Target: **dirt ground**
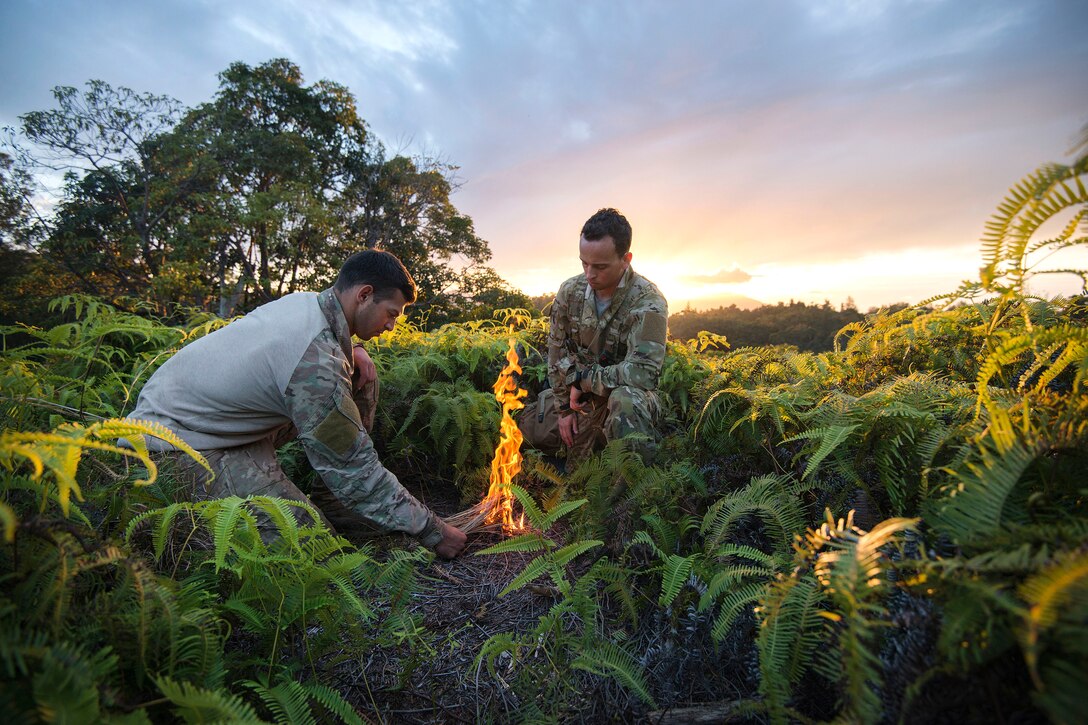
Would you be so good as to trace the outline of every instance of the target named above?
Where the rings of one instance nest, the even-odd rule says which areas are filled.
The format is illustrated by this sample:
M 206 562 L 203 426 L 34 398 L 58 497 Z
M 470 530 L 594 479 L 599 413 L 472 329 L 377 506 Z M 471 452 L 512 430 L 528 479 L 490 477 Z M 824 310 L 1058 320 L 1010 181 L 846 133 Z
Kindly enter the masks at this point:
M 366 661 L 344 662 L 338 668 L 337 687 L 370 721 L 396 723 L 468 723 L 515 720 L 518 706 L 515 695 L 472 665 L 483 643 L 496 633 L 529 631 L 555 601 L 548 587 L 524 588 L 500 598 L 499 593 L 536 555 L 532 553 L 513 553 L 481 556 L 476 553 L 502 540 L 501 534 L 484 531 L 471 533 L 466 552 L 454 560 L 437 559 L 421 572 L 422 583 L 409 608 L 421 622 L 433 651 L 416 661 L 408 648 L 386 648 L 368 653 Z M 452 482 L 428 479 L 419 472 L 396 471 L 407 488 L 441 516 L 450 516 L 463 508 Z M 386 537 L 375 542 L 380 548 L 411 547 L 415 542 L 407 537 Z

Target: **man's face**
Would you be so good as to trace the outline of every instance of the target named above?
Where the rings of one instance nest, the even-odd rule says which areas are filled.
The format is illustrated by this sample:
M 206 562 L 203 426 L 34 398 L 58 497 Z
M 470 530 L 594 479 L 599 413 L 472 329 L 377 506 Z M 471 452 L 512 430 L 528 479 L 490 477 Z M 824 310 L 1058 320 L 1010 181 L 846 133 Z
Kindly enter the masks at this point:
M 632 258 L 630 251 L 622 256 L 617 253 L 613 238 L 607 235 L 600 239 L 592 241 L 581 238 L 579 243 L 580 257 L 588 284 L 595 292 L 610 294 L 616 289 Z
M 377 299 L 369 285 L 362 287 L 360 300 L 355 313 L 354 333 L 361 339 L 366 340 L 379 336 L 385 331 L 390 331 L 394 329 L 397 318 L 402 314 L 407 303 L 400 290 L 395 290 L 381 301 Z

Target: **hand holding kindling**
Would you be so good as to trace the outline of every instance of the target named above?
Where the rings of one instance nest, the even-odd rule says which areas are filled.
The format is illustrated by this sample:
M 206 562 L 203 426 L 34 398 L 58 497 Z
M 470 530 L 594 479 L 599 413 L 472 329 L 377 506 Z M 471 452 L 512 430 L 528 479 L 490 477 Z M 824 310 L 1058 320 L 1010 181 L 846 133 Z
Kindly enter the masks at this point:
M 451 559 L 461 554 L 465 547 L 467 542 L 467 535 L 458 528 L 448 524 L 444 524 L 442 532 L 443 536 L 441 541 L 435 548 L 435 552 L 440 556 L 447 559 Z

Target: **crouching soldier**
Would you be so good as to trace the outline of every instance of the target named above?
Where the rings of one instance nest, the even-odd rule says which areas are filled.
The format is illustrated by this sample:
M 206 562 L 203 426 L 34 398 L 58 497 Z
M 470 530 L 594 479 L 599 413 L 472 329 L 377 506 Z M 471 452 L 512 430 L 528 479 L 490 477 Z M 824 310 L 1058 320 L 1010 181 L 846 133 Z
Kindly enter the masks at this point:
M 665 356 L 668 312 L 667 301 L 655 285 L 630 267 L 632 230 L 626 218 L 614 209 L 600 209 L 582 227 L 578 248 L 584 273 L 563 282 L 552 305 L 548 341 L 548 378 L 551 387 L 519 415 L 519 426 L 528 444 L 546 453 L 553 453 L 561 446 L 568 448 L 568 470 L 613 439 L 631 437 L 633 448 L 649 459 L 654 453 L 661 406 L 657 386 Z
M 367 340 L 393 328 L 397 319 L 416 296 L 416 284 L 399 260 L 387 252 L 368 250 L 352 255 L 344 264 L 333 287 L 319 293 L 293 293 L 263 306 L 181 349 L 151 376 L 129 418 L 160 422 L 205 456 L 216 476 L 208 483 L 205 471 L 177 452 L 167 453 L 189 480 L 196 498 L 265 495 L 310 502 L 280 468 L 275 449 L 298 438 L 318 476 L 311 496 L 326 525 L 341 530 L 357 527 L 406 532 L 443 557 L 454 557 L 463 550 L 467 536 L 420 503 L 379 460 L 370 436 L 376 409 L 378 384 L 375 365 L 362 346 L 353 346 L 352 335 Z M 148 436 L 150 449 L 169 452 L 171 446 Z

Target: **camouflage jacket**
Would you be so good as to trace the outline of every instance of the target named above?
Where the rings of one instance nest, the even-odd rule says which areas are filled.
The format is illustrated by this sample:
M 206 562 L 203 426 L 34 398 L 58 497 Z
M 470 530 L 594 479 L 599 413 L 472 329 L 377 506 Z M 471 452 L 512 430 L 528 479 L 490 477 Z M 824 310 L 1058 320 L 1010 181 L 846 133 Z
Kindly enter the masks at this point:
M 656 388 L 664 360 L 668 313 L 667 302 L 655 284 L 628 268 L 604 313 L 598 317 L 594 295 L 583 274 L 570 278 L 561 285 L 551 309 L 551 321 L 548 339 L 548 372 L 550 384 L 555 391 L 556 404 L 565 409 L 569 400 L 569 388 L 580 371 L 582 390 L 606 397 L 613 388 L 625 386 L 651 391 Z
M 268 304 L 181 349 L 156 372 L 142 390 L 137 406 L 129 418 L 161 422 L 198 450 L 233 447 L 259 441 L 290 421 L 296 428 L 310 462 L 329 488 L 346 506 L 384 530 L 397 530 L 418 536 L 424 545 L 434 547 L 441 539 L 442 524 L 429 509 L 412 496 L 380 462 L 353 396 L 354 363 L 351 338 L 345 316 L 332 288 L 319 293 L 295 293 Z M 152 450 L 166 445 L 155 439 L 147 439 Z

